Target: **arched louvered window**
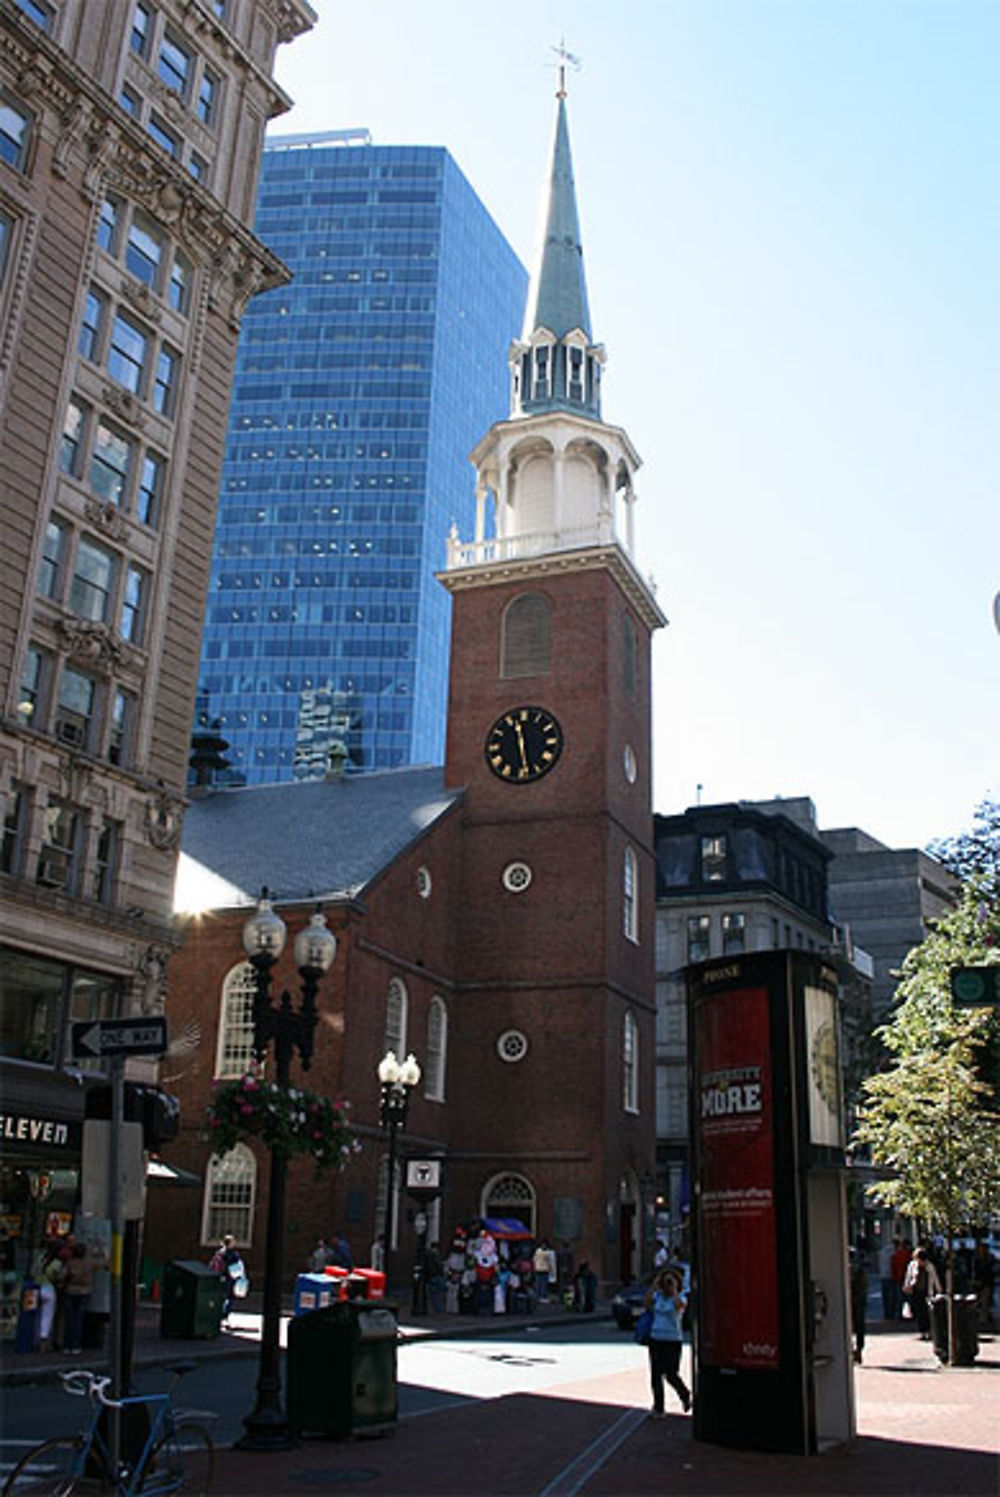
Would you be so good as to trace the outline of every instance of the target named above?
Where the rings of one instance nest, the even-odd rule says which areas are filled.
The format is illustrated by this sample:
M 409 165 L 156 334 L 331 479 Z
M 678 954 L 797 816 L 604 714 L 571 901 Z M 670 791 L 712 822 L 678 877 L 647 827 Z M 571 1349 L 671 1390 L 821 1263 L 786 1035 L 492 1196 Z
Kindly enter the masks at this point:
M 392 1051 L 400 1061 L 405 1058 L 407 1038 L 408 999 L 407 989 L 401 979 L 395 977 L 389 982 L 384 1037 L 384 1051 Z
M 250 1246 L 252 1242 L 257 1170 L 256 1157 L 247 1145 L 240 1143 L 222 1157 L 212 1156 L 207 1166 L 202 1219 L 202 1243 L 217 1246 L 224 1235 L 231 1233 L 239 1246 Z
M 623 683 L 626 694 L 630 697 L 634 698 L 637 686 L 637 644 L 635 627 L 631 615 L 625 614 L 623 624 Z
M 430 1100 L 441 1102 L 445 1101 L 445 1085 L 447 1046 L 447 1027 L 448 1017 L 446 1004 L 440 996 L 433 996 L 429 1008 L 424 1072 L 425 1096 Z
M 624 1018 L 622 1040 L 622 1097 L 624 1110 L 633 1113 L 638 1113 L 638 1028 L 634 1017 L 629 1011 Z
M 551 666 L 552 608 L 548 599 L 540 593 L 527 593 L 514 598 L 505 610 L 502 626 L 501 659 L 501 678 L 515 678 L 549 674 Z
M 221 999 L 215 1071 L 216 1077 L 233 1078 L 244 1075 L 253 1065 L 253 1003 L 256 987 L 254 969 L 247 961 L 231 968 L 224 979 Z

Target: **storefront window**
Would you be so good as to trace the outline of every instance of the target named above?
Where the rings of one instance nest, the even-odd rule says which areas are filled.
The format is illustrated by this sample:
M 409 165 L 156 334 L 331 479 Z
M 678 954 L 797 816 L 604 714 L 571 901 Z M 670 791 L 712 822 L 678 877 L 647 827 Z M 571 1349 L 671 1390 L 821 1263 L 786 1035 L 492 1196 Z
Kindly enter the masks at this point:
M 82 970 L 8 949 L 0 950 L 0 988 L 4 996 L 0 1009 L 0 1055 L 54 1067 L 61 1059 L 61 1041 L 66 1020 L 84 1020 L 115 1016 L 118 1004 L 118 982 L 114 977 Z
M 64 1001 L 64 978 L 67 972 L 61 965 L 12 952 L 0 952 L 0 970 L 2 974 L 3 1002 L 0 1006 L 0 1054 L 54 1066 L 56 1061 Z

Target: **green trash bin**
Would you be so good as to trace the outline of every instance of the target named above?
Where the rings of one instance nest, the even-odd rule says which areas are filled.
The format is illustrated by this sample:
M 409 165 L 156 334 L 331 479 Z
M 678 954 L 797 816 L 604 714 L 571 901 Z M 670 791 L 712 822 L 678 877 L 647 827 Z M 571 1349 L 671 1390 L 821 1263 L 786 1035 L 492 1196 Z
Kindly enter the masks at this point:
M 359 1431 L 375 1432 L 395 1423 L 397 1416 L 397 1307 L 385 1301 L 352 1300 L 298 1316 L 289 1323 L 287 1350 L 287 1414 L 290 1425 L 299 1433 L 321 1434 L 342 1440 Z
M 175 1260 L 164 1264 L 160 1336 L 191 1339 L 216 1337 L 219 1333 L 225 1294 L 225 1277 L 206 1265 L 194 1260 Z

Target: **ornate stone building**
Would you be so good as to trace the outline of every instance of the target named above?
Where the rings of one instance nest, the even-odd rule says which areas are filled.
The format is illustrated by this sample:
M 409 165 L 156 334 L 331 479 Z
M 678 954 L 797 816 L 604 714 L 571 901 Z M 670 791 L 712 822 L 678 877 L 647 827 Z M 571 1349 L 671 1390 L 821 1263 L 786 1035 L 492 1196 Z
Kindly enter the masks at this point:
M 265 125 L 290 104 L 272 78 L 276 48 L 310 29 L 315 13 L 298 0 L 0 0 L 0 575 L 0 800 L 4 825 L 0 868 L 0 1048 L 4 1097 L 2 1211 L 27 1264 L 30 1234 L 43 1231 L 27 1200 L 72 1201 L 80 1165 L 81 1082 L 66 1043 L 70 1020 L 160 1010 L 171 937 L 171 893 L 182 822 L 191 715 L 229 393 L 241 315 L 252 294 L 286 281 L 287 270 L 250 232 Z

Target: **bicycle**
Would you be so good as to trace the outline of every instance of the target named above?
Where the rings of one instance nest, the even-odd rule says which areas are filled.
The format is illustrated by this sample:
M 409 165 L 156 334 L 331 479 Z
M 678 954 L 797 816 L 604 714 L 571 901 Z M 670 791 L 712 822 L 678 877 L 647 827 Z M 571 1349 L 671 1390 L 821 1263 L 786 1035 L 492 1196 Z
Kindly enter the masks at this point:
M 175 1408 L 172 1396 L 181 1378 L 198 1364 L 187 1360 L 166 1367 L 175 1376 L 168 1392 L 129 1396 L 116 1401 L 106 1394 L 111 1379 L 80 1368 L 60 1374 L 66 1392 L 90 1398 L 92 1408 L 86 1427 L 80 1436 L 49 1438 L 27 1453 L 15 1467 L 3 1487 L 2 1497 L 80 1497 L 84 1494 L 113 1494 L 118 1497 L 159 1497 L 181 1491 L 204 1495 L 209 1489 L 214 1461 L 214 1447 L 208 1431 L 198 1420 L 215 1418 L 213 1413 Z M 120 1411 L 120 1451 L 117 1471 L 112 1468 L 110 1411 Z

